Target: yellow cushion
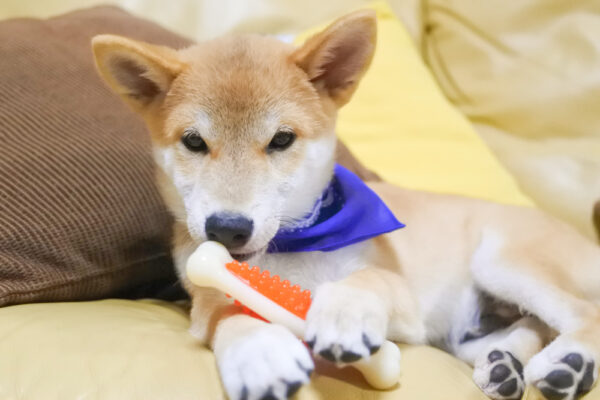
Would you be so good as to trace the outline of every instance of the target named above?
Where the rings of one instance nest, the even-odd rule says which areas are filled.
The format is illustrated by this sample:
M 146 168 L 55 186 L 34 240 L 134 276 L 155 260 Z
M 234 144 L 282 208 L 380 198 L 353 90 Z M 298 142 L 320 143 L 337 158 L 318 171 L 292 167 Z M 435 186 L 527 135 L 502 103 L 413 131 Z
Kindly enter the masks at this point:
M 154 301 L 105 300 L 92 302 L 19 305 L 0 309 L 0 400 L 72 400 L 77 399 L 102 400 L 210 400 L 224 398 L 212 353 L 194 341 L 187 331 L 189 322 L 186 310 L 170 303 Z M 310 384 L 300 390 L 296 399 L 350 400 L 355 399 L 412 399 L 445 400 L 450 399 L 473 400 L 486 398 L 472 382 L 470 369 L 464 364 L 441 351 L 426 347 L 403 347 L 403 373 L 401 386 L 393 390 L 381 392 L 370 389 L 355 375 L 346 372 L 319 367 Z M 340 375 L 344 380 L 331 378 Z
M 376 10 L 378 18 L 378 43 L 373 63 L 350 103 L 340 111 L 338 126 L 338 134 L 360 160 L 390 182 L 409 188 L 465 195 L 519 205 L 531 205 L 530 200 L 521 193 L 511 176 L 506 172 L 475 132 L 467 120 L 445 98 L 415 49 L 407 32 L 385 2 L 376 2 L 371 6 Z M 323 27 L 319 27 L 301 36 L 300 41 Z
M 187 331 L 189 324 L 188 310 L 171 303 L 156 301 L 105 300 L 92 302 L 32 304 L 0 308 L 0 400 L 72 400 L 76 399 L 97 400 L 128 400 L 133 399 L 156 400 L 210 400 L 224 397 L 212 353 L 195 342 Z M 429 347 L 402 345 L 401 350 L 403 355 L 401 384 L 391 391 L 377 391 L 367 388 L 358 376 L 347 371 L 339 371 L 319 365 L 310 384 L 302 388 L 295 398 L 299 400 L 325 399 L 330 400 L 374 399 L 481 400 L 487 399 L 472 381 L 470 368 L 450 355 Z M 543 400 L 538 391 L 528 387 L 524 400 Z M 600 390 L 593 390 L 585 400 L 600 399 Z

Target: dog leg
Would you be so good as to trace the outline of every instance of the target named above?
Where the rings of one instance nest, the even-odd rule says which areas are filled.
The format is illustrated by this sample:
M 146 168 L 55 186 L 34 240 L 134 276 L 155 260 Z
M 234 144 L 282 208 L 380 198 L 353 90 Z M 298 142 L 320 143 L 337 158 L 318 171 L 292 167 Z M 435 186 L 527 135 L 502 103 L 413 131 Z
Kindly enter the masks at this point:
M 317 288 L 312 304 L 307 316 L 307 325 L 305 337 L 313 352 L 330 361 L 341 363 L 349 363 L 370 355 L 377 351 L 386 338 L 412 343 L 423 343 L 425 339 L 425 329 L 418 315 L 416 305 L 402 277 L 389 271 L 377 268 L 367 268 L 355 272 L 340 281 L 324 283 Z
M 572 400 L 578 397 L 592 388 L 598 377 L 598 362 L 600 355 L 600 309 L 598 305 L 575 296 L 577 286 L 557 275 L 538 273 L 540 269 L 535 265 L 530 265 L 528 259 L 523 257 L 511 257 L 511 252 L 505 251 L 496 241 L 495 245 L 483 245 L 483 250 L 475 254 L 472 266 L 473 277 L 477 285 L 491 295 L 506 302 L 518 305 L 528 312 L 535 315 L 558 333 L 557 338 L 539 353 L 533 356 L 526 366 L 524 373 L 525 383 L 537 386 L 548 399 Z M 554 260 L 536 258 L 536 262 L 551 265 Z
M 284 399 L 293 395 L 309 378 L 314 366 L 310 353 L 303 343 L 284 327 L 274 324 L 270 324 L 258 319 L 239 313 L 239 307 L 232 305 L 223 294 L 213 289 L 193 287 L 189 284 L 188 289 L 191 293 L 193 302 L 191 314 L 192 324 L 190 332 L 203 343 L 211 346 L 214 352 L 223 384 L 229 398 L 233 400 L 273 399 Z
M 280 325 L 268 323 L 246 315 L 241 314 L 228 317 L 220 322 L 217 327 L 213 343 L 213 347 L 218 366 L 224 386 L 230 399 L 234 400 L 241 399 L 247 400 L 260 399 L 285 399 L 293 395 L 303 384 L 308 382 L 314 367 L 310 354 L 304 344 L 289 331 Z
M 455 350 L 455 355 L 474 366 L 473 378 L 475 382 L 487 396 L 493 399 L 518 399 L 522 396 L 525 386 L 523 375 L 523 365 L 527 363 L 532 356 L 541 350 L 549 334 L 549 329 L 537 319 L 532 317 L 523 317 L 508 327 L 498 330 L 480 338 L 470 340 L 460 343 Z

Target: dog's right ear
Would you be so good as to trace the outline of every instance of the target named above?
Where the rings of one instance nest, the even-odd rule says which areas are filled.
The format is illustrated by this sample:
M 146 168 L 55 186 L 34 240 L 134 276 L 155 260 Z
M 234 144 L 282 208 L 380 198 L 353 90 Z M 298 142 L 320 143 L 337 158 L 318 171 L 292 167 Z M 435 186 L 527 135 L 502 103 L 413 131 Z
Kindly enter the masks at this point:
M 138 112 L 143 112 L 158 101 L 162 100 L 169 89 L 172 82 L 183 69 L 185 64 L 180 61 L 175 50 L 167 47 L 153 45 L 114 35 L 97 35 L 92 40 L 92 45 L 95 61 L 100 74 L 110 87 Z
M 299 67 L 305 71 L 309 79 L 318 91 L 332 99 L 339 108 L 348 102 L 356 89 L 360 80 L 370 65 L 374 53 L 377 33 L 377 24 L 376 15 L 373 10 L 360 10 L 347 15 L 335 21 L 323 31 L 311 37 L 299 48 L 292 55 L 292 59 Z

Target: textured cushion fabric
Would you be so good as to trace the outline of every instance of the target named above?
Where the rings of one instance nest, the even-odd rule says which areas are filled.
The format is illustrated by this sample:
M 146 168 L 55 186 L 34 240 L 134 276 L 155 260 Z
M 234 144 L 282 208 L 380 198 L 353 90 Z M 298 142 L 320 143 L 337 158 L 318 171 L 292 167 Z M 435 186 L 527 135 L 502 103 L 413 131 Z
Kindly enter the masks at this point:
M 570 222 L 591 238 L 595 238 L 591 217 L 593 205 L 600 197 L 600 31 L 600 2 L 567 2 L 559 0 L 525 0 L 509 2 L 498 0 L 475 2 L 468 0 L 428 0 L 425 10 L 422 43 L 423 53 L 444 92 L 475 124 L 476 128 L 516 178 L 523 189 L 540 207 Z
M 530 205 L 530 201 L 519 189 L 513 179 L 477 135 L 466 118 L 455 109 L 443 95 L 415 49 L 407 32 L 385 2 L 377 2 L 374 6 L 378 13 L 378 42 L 373 62 L 350 103 L 340 111 L 338 125 L 338 135 L 365 165 L 380 175 L 384 180 L 409 188 L 463 195 L 519 205 Z
M 216 400 L 224 397 L 212 352 L 197 344 L 187 331 L 189 324 L 188 311 L 171 303 L 151 301 L 103 300 L 91 302 L 19 305 L 0 309 L 0 399 L 5 400 L 25 399 L 30 400 L 129 400 L 133 399 L 156 400 Z M 471 381 L 471 371 L 465 364 L 440 351 L 427 347 L 402 346 L 403 356 L 401 385 L 389 391 L 378 391 L 368 388 L 360 376 L 347 370 L 339 371 L 320 363 L 310 384 L 300 390 L 295 400 L 319 399 L 336 400 L 370 399 L 485 400 L 486 398 Z
M 143 125 L 106 89 L 94 70 L 90 47 L 90 36 L 110 30 L 176 46 L 185 43 L 178 37 L 152 24 L 132 18 L 112 7 L 89 12 L 82 12 L 48 20 L 19 19 L 0 23 L 0 179 L 0 305 L 38 301 L 88 299 L 118 295 L 152 282 L 174 279 L 168 248 L 170 219 L 155 187 L 153 162 L 148 138 Z
M 0 156 L 0 305 L 37 301 L 78 300 L 120 295 L 149 295 L 163 281 L 169 283 L 175 279 L 169 253 L 170 218 L 155 187 L 153 163 L 148 135 L 143 124 L 100 80 L 94 68 L 90 48 L 90 38 L 97 33 L 117 33 L 159 44 L 181 47 L 191 42 L 149 22 L 134 18 L 117 8 L 106 7 L 77 12 L 48 20 L 20 19 L 0 23 Z M 340 145 L 339 160 L 365 179 L 378 179 L 359 164 L 344 147 Z

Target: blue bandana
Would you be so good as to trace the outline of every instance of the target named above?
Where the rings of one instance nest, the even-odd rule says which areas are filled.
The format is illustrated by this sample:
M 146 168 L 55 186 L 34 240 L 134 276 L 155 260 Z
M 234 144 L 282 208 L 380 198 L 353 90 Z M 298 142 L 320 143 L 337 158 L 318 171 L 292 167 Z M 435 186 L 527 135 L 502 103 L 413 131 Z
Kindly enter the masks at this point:
M 321 251 L 332 251 L 406 226 L 398 221 L 384 203 L 359 177 L 340 165 L 336 165 L 333 180 L 315 206 L 312 212 L 294 226 L 281 228 L 271 242 L 268 249 L 269 253 Z

